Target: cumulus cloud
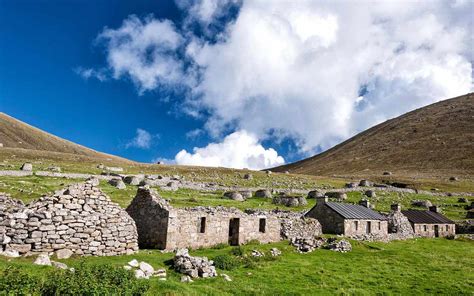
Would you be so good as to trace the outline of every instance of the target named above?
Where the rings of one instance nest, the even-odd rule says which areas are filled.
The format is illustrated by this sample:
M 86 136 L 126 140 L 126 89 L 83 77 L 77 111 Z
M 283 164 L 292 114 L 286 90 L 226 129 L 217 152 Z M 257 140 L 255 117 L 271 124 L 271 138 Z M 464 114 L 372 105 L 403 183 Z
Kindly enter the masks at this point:
M 291 138 L 302 153 L 311 153 L 325 149 L 373 125 L 411 110 L 437 101 L 473 91 L 472 66 L 473 23 L 472 19 L 473 1 L 423 1 L 415 2 L 381 1 L 369 2 L 252 0 L 239 2 L 240 10 L 233 20 L 227 23 L 220 33 L 220 38 L 211 38 L 206 34 L 196 34 L 187 24 L 178 29 L 171 21 L 131 16 L 117 29 L 105 29 L 98 39 L 106 42 L 108 66 L 117 78 L 125 76 L 132 79 L 140 92 L 152 90 L 161 86 L 184 87 L 186 100 L 181 109 L 193 116 L 203 116 L 206 120 L 204 128 L 215 138 L 223 138 L 226 131 L 246 130 L 254 140 Z M 205 26 L 226 14 L 225 7 L 237 1 L 202 0 L 194 2 L 181 0 L 178 5 L 187 11 L 187 18 L 196 20 Z M 189 161 L 204 158 L 203 152 L 188 153 L 181 151 L 179 157 Z M 231 135 L 244 137 L 245 133 L 238 132 Z
M 107 80 L 107 75 L 105 69 L 100 69 L 98 70 L 90 68 L 88 68 L 78 67 L 74 69 L 74 72 L 79 75 L 86 80 L 90 79 L 91 78 L 95 78 L 102 82 L 103 81 Z
M 147 149 L 151 148 L 152 140 L 157 137 L 157 135 L 153 135 L 147 131 L 143 129 L 138 128 L 136 131 L 136 136 L 126 144 L 126 148 L 134 147 L 136 148 Z
M 252 134 L 244 130 L 239 130 L 225 137 L 221 143 L 211 143 L 205 147 L 201 148 L 194 148 L 192 154 L 183 149 L 175 156 L 175 163 L 183 165 L 193 165 L 202 166 L 244 168 L 255 169 L 260 169 L 272 167 L 284 164 L 284 159 L 272 148 L 266 149 L 259 143 L 257 138 Z

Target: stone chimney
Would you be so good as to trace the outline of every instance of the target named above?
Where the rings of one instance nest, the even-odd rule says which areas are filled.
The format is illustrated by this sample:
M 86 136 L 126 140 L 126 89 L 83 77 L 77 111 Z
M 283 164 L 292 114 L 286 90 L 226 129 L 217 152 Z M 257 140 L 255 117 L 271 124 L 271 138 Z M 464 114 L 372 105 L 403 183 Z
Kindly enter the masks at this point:
M 370 208 L 370 202 L 368 201 L 369 200 L 363 199 L 359 201 L 359 205 L 363 206 L 367 208 Z
M 438 206 L 434 205 L 429 207 L 429 211 L 437 213 L 440 213 L 440 208 Z
M 319 196 L 316 198 L 317 202 L 317 204 L 324 204 L 328 202 L 328 197 L 324 195 L 323 196 Z
M 397 203 L 391 205 L 391 210 L 395 212 L 400 212 L 401 210 L 401 205 Z

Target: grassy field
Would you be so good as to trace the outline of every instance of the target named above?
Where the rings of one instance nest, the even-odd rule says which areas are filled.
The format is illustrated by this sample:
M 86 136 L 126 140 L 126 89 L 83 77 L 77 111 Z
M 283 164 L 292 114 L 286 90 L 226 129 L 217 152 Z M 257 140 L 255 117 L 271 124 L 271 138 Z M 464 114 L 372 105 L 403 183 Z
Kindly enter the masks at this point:
M 122 266 L 132 259 L 148 262 L 154 267 L 167 269 L 168 276 L 165 282 L 153 278 L 149 280 L 151 285 L 148 295 L 166 294 L 171 295 L 335 295 L 420 295 L 425 294 L 462 295 L 472 295 L 474 291 L 474 261 L 470 259 L 474 257 L 474 245 L 473 241 L 437 239 L 418 239 L 388 243 L 372 243 L 352 242 L 354 251 L 347 253 L 339 253 L 327 250 L 320 250 L 307 254 L 299 254 L 286 242 L 264 245 L 250 245 L 242 246 L 246 254 L 255 249 L 267 252 L 273 247 L 279 248 L 284 253 L 278 259 L 258 263 L 250 268 L 241 266 L 233 270 L 217 271 L 228 274 L 234 281 L 228 283 L 221 277 L 209 279 L 199 279 L 192 283 L 180 283 L 180 277 L 169 265 L 169 261 L 174 256 L 170 253 L 162 253 L 156 250 L 142 250 L 137 254 L 128 256 L 73 258 L 61 261 L 72 267 L 78 266 L 83 260 L 88 264 L 110 264 Z M 34 258 L 6 259 L 0 257 L 0 270 L 9 266 L 19 266 L 33 275 L 40 277 L 53 268 L 31 265 Z M 206 256 L 212 259 L 218 255 L 229 254 L 233 247 L 225 247 L 220 249 L 193 250 L 190 254 L 194 256 Z

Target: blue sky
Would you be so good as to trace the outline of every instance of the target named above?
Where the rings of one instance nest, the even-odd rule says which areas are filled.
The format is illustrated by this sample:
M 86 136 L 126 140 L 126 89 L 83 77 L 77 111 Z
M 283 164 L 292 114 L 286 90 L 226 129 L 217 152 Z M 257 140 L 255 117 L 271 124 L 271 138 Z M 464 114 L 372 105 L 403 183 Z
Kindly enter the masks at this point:
M 160 158 L 180 164 L 262 168 L 293 161 L 324 150 L 373 125 L 411 110 L 437 101 L 472 91 L 472 1 L 432 1 L 428 3 L 375 3 L 362 2 L 343 5 L 314 1 L 177 0 L 169 1 L 0 1 L 0 111 L 59 136 L 98 150 L 145 162 Z

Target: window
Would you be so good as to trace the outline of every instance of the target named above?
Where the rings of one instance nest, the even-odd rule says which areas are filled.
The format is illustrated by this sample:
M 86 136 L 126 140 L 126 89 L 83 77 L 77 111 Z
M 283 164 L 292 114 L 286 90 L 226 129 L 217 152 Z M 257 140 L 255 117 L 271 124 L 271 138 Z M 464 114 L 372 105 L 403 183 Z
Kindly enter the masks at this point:
M 447 225 L 445 227 L 447 232 L 448 230 L 449 232 L 449 226 Z
M 426 233 L 427 229 L 427 225 L 424 225 L 424 230 Z
M 357 231 L 358 229 L 358 221 L 354 221 L 355 230 Z
M 202 217 L 200 218 L 199 231 L 201 233 L 205 233 L 206 225 L 206 217 Z
M 266 231 L 266 220 L 265 218 L 261 218 L 259 221 L 259 232 L 261 233 L 265 233 Z
M 378 222 L 378 229 L 380 232 L 381 228 L 381 222 Z

